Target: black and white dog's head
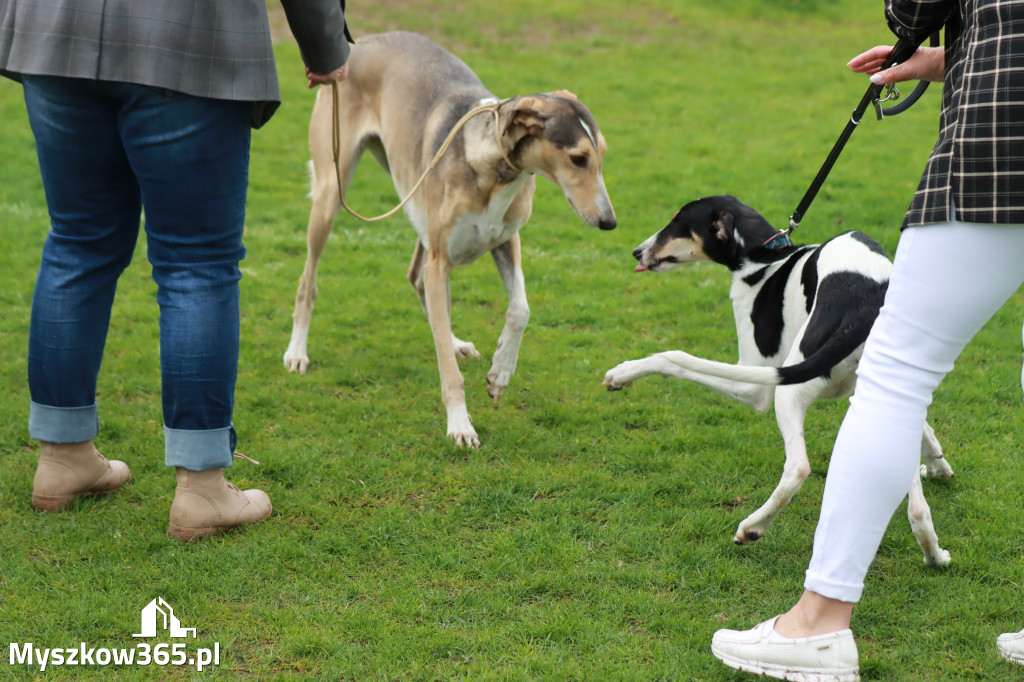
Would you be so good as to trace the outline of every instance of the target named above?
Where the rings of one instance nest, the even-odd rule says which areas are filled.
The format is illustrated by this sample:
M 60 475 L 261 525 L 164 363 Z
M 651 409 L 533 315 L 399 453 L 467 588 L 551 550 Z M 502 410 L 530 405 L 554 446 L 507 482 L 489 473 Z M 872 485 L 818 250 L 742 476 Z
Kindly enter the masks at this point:
M 702 198 L 688 203 L 677 212 L 668 225 L 638 246 L 632 253 L 638 262 L 637 271 L 664 272 L 690 262 L 703 260 L 722 264 L 736 272 L 754 252 L 768 252 L 762 245 L 778 232 L 758 212 L 731 196 L 723 195 Z

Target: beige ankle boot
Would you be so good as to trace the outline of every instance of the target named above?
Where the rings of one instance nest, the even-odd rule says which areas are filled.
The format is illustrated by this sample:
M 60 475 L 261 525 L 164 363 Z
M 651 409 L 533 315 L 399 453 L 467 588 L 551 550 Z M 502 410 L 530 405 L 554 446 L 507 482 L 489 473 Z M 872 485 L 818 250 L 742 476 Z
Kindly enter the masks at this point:
M 178 485 L 170 512 L 170 521 L 168 533 L 174 539 L 187 541 L 217 534 L 241 525 L 257 523 L 269 517 L 273 509 L 268 496 L 262 490 L 252 489 L 243 492 L 224 478 L 222 467 L 197 472 L 178 467 L 176 471 Z
M 130 481 L 131 475 L 127 465 L 117 460 L 108 460 L 97 451 L 92 441 L 79 443 L 60 444 L 41 442 L 39 459 L 33 485 L 32 506 L 39 511 L 56 512 L 67 510 L 79 496 L 101 494 L 117 490 Z

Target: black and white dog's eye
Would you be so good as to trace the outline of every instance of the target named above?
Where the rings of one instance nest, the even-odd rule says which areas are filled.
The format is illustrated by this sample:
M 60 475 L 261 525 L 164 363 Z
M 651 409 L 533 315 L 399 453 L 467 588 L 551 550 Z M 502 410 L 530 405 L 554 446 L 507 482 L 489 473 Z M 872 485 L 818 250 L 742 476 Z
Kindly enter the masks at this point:
M 585 155 L 571 155 L 570 159 L 575 166 L 582 168 L 586 168 L 588 161 L 588 157 Z

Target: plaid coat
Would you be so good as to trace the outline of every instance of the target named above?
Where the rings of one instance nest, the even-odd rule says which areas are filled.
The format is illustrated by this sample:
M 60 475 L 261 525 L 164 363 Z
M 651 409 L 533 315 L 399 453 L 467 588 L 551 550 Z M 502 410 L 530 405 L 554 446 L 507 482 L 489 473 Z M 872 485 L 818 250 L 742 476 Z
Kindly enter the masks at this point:
M 137 83 L 209 98 L 254 102 L 253 125 L 258 127 L 268 120 L 281 102 L 265 0 L 0 0 L 0 73 L 17 78 L 20 74 L 58 76 Z M 326 73 L 338 68 L 347 60 L 350 40 L 345 25 L 343 0 L 282 0 L 292 32 L 296 37 L 306 64 L 315 72 Z
M 887 0 L 886 13 L 890 28 L 901 38 L 921 39 L 945 25 L 945 71 L 939 136 L 903 225 L 913 226 L 952 220 L 955 205 L 955 219 L 965 222 L 990 223 L 1024 223 L 1024 0 Z

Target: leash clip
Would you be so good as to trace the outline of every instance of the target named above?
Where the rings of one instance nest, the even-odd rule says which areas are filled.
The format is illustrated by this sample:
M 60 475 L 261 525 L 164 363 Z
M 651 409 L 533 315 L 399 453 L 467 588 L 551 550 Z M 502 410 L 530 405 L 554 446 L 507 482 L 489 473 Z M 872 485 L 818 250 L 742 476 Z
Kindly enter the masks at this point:
M 894 82 L 886 85 L 884 96 L 880 98 L 876 97 L 873 101 L 877 119 L 878 121 L 882 121 L 884 116 L 881 104 L 886 102 L 899 100 L 901 95 Z

